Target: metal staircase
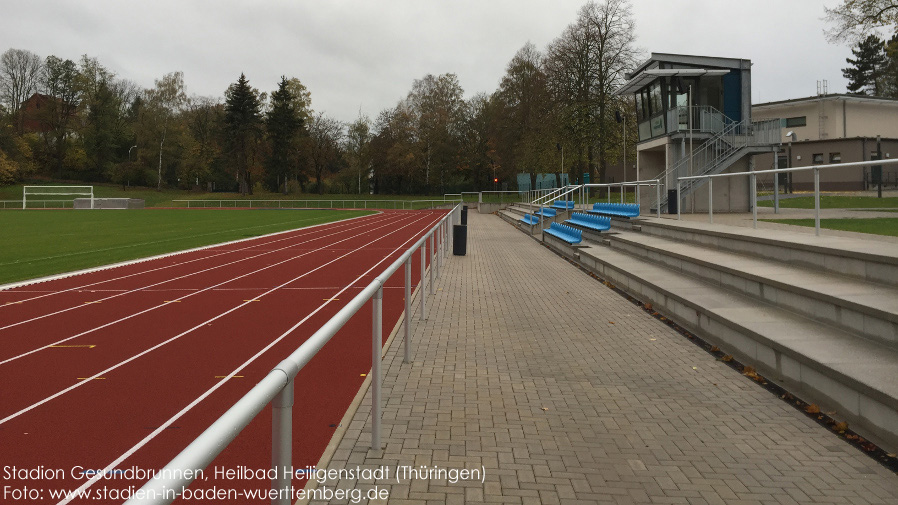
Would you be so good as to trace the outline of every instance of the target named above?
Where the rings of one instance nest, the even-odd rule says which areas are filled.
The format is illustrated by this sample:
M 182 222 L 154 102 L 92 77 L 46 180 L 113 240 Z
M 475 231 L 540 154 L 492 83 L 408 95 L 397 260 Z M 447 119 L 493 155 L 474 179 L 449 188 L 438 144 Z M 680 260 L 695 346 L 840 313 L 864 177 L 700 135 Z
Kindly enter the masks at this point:
M 730 120 L 718 112 L 719 116 L 725 119 L 723 127 L 711 136 L 700 139 L 701 145 L 694 149 L 691 157 L 687 155 L 678 160 L 657 178 L 662 186 L 661 200 L 653 202 L 652 210 L 665 209 L 668 203 L 667 190 L 676 188 L 677 178 L 693 175 L 710 175 L 722 172 L 746 155 L 774 151 L 781 142 L 779 119 L 754 122 L 746 121 L 737 122 Z M 682 181 L 680 188 L 681 198 L 687 196 L 706 183 L 707 179 Z

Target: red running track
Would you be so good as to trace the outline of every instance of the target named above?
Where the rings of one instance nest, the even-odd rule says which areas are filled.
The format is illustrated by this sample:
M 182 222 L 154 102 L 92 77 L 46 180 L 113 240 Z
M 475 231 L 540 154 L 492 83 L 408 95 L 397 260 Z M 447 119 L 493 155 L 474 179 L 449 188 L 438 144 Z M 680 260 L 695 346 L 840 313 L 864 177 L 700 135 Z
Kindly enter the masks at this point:
M 50 493 L 82 487 L 85 494 L 70 503 L 121 503 L 129 490 L 138 489 L 148 479 L 134 473 L 161 468 L 440 220 L 446 211 L 387 211 L 380 214 L 340 222 L 0 291 L 0 489 L 0 503 L 69 503 Z M 315 466 L 371 366 L 371 315 L 370 302 L 300 372 L 295 381 L 293 462 L 296 467 Z M 267 407 L 206 470 L 190 489 L 220 490 L 230 495 L 214 503 L 269 503 L 270 499 L 252 500 L 244 491 L 271 489 L 268 479 L 229 479 L 214 470 L 267 469 L 271 463 L 271 407 Z M 384 287 L 384 340 L 390 333 L 404 310 L 404 271 L 400 268 Z M 85 488 L 92 471 L 112 466 L 117 470 Z M 420 253 L 414 253 L 412 271 L 414 285 L 420 278 Z

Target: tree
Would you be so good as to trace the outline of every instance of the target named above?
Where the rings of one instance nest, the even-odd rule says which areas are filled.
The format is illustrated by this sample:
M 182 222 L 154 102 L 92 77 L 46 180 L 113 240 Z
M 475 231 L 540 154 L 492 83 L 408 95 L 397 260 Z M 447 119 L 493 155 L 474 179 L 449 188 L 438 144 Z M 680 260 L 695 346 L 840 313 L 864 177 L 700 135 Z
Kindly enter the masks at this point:
M 303 125 L 303 120 L 296 108 L 297 104 L 296 100 L 290 89 L 290 83 L 283 75 L 277 89 L 271 96 L 271 105 L 265 121 L 270 145 L 270 151 L 265 164 L 266 183 L 271 190 L 277 191 L 283 183 L 283 193 L 287 193 L 287 177 L 291 170 L 295 171 L 295 153 L 297 149 L 297 137 Z
M 223 107 L 218 99 L 209 97 L 194 97 L 188 100 L 186 108 L 182 115 L 187 133 L 183 138 L 184 148 L 184 158 L 179 175 L 189 182 L 196 183 L 209 180 L 213 175 L 214 166 L 221 156 L 220 133 L 220 126 L 223 121 Z
M 30 51 L 17 49 L 9 49 L 0 56 L 0 99 L 6 106 L 7 110 L 15 119 L 15 129 L 19 134 L 23 134 L 24 124 L 24 118 L 20 113 L 21 105 L 38 90 L 42 62 L 38 56 Z
M 348 125 L 345 146 L 345 151 L 349 169 L 352 173 L 349 175 L 356 175 L 353 182 L 356 183 L 358 194 L 361 194 L 363 185 L 362 181 L 363 175 L 367 182 L 368 172 L 371 161 L 370 151 L 371 133 L 371 123 L 369 118 L 360 113 L 358 119 L 352 123 Z
M 146 91 L 146 105 L 145 109 L 150 116 L 153 124 L 155 136 L 159 146 L 157 189 L 161 190 L 162 182 L 162 171 L 163 149 L 170 126 L 177 114 L 182 111 L 187 99 L 184 89 L 183 72 L 172 72 L 155 81 L 154 88 Z
M 880 78 L 886 64 L 886 58 L 883 41 L 875 35 L 870 35 L 851 50 L 856 59 L 847 58 L 846 62 L 852 66 L 842 69 L 843 76 L 850 81 L 846 88 L 850 93 L 880 96 Z
M 550 45 L 546 55 L 546 71 L 550 89 L 558 106 L 559 119 L 573 145 L 577 166 L 573 173 L 587 170 L 595 181 L 595 150 L 598 155 L 599 181 L 605 181 L 608 158 L 616 147 L 610 139 L 609 131 L 614 123 L 614 90 L 624 82 L 625 73 L 635 65 L 634 26 L 631 9 L 627 0 L 607 0 L 603 3 L 589 2 L 580 9 L 577 21 L 568 27 L 563 34 Z
M 430 175 L 434 169 L 438 173 L 440 194 L 445 192 L 445 173 L 455 160 L 458 149 L 464 119 L 465 105 L 462 89 L 455 74 L 448 73 L 436 77 L 430 74 L 419 80 L 415 80 L 411 91 L 408 96 L 408 102 L 417 120 L 418 138 L 424 161 L 424 183 L 426 191 L 431 191 Z
M 824 31 L 830 42 L 850 41 L 859 42 L 863 40 L 877 28 L 895 28 L 898 23 L 898 0 L 843 0 L 841 4 L 832 9 L 824 7 L 826 15 L 825 19 L 831 26 Z
M 322 194 L 323 190 L 322 180 L 325 169 L 335 169 L 339 154 L 339 148 L 344 132 L 343 124 L 336 120 L 326 116 L 323 112 L 315 115 L 309 127 L 309 132 L 312 145 L 311 162 L 316 180 L 317 193 Z
M 50 154 L 58 176 L 62 177 L 69 137 L 72 132 L 71 128 L 80 102 L 80 91 L 78 87 L 79 74 L 77 66 L 72 60 L 64 60 L 52 55 L 47 57 L 43 66 L 41 85 L 43 92 L 51 97 L 43 111 L 43 119 L 48 131 L 43 134 L 46 152 Z
M 224 130 L 228 152 L 236 170 L 240 193 L 244 195 L 252 193 L 251 170 L 254 163 L 254 156 L 256 149 L 256 145 L 261 135 L 261 105 L 258 91 L 251 87 L 244 74 L 241 74 L 237 82 L 229 86 L 226 95 Z
M 880 76 L 880 88 L 882 96 L 893 98 L 898 98 L 898 29 L 889 41 L 885 43 L 885 65 Z

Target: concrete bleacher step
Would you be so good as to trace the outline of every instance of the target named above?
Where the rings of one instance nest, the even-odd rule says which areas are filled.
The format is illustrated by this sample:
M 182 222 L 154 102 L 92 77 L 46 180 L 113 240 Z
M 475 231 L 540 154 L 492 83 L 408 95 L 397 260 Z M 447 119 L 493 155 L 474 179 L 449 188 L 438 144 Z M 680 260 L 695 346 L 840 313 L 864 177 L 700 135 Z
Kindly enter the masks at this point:
M 840 237 L 817 237 L 811 234 L 796 233 L 780 230 L 740 228 L 738 233 L 731 232 L 731 227 L 699 222 L 651 218 L 642 220 L 639 224 L 643 233 L 701 245 L 714 248 L 771 259 L 790 264 L 849 276 L 866 281 L 898 287 L 898 247 L 891 243 Z
M 842 274 L 836 274 L 800 266 L 786 264 L 770 259 L 726 251 L 634 232 L 622 232 L 613 236 L 611 246 L 670 269 L 778 306 L 881 343 L 898 350 L 898 288 L 875 284 Z
M 647 302 L 685 328 L 756 368 L 769 379 L 777 381 L 807 401 L 819 404 L 828 411 L 835 410 L 837 418 L 848 421 L 855 430 L 886 447 L 898 448 L 898 359 L 898 351 L 894 348 L 783 308 L 766 301 L 698 279 L 691 273 L 679 272 L 613 247 L 590 244 L 584 247 L 558 250 L 643 302 Z M 608 241 L 615 242 L 617 237 L 609 237 Z

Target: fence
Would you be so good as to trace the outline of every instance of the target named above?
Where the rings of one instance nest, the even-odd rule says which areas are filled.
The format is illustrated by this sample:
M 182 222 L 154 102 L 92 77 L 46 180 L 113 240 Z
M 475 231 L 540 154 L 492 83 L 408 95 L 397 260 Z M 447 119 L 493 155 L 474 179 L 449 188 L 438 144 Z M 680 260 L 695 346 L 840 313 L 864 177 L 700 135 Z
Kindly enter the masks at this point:
M 355 200 L 351 199 L 319 200 L 243 199 L 219 200 L 205 199 L 183 200 L 173 200 L 174 205 L 189 208 L 253 208 L 314 209 L 327 208 L 380 209 L 401 209 L 410 210 L 433 209 L 460 202 L 462 198 L 447 199 L 446 196 L 460 196 L 458 195 L 446 195 L 443 200 Z
M 420 318 L 425 320 L 427 288 L 434 294 L 434 281 L 444 257 L 448 255 L 452 234 L 449 224 L 460 221 L 460 205 L 456 205 L 452 210 L 308 339 L 190 444 L 149 481 L 126 504 L 169 504 L 175 499 L 168 490 L 182 490 L 192 482 L 198 471 L 206 468 L 224 449 L 268 404 L 272 403 L 272 473 L 277 476 L 272 482 L 272 504 L 290 505 L 290 493 L 283 492 L 291 487 L 292 449 L 292 409 L 294 398 L 294 377 L 317 353 L 369 300 L 373 302 L 371 391 L 372 397 L 372 449 L 381 449 L 381 401 L 382 311 L 383 285 L 401 266 L 405 266 L 405 308 L 404 317 L 405 361 L 411 361 L 411 258 L 415 251 L 420 249 L 421 261 L 421 279 L 418 291 L 420 295 Z M 425 276 L 425 262 L 428 240 L 430 244 L 431 263 L 429 283 Z M 111 465 L 81 486 L 85 488 L 113 469 Z
M 21 209 L 25 208 L 26 204 L 28 209 L 39 208 L 73 208 L 73 200 L 62 200 L 58 199 L 52 200 L 40 200 L 28 199 L 27 202 L 23 202 L 23 200 L 0 200 L 0 209 Z
M 722 174 L 692 176 L 688 177 L 678 177 L 677 182 L 677 220 L 681 219 L 681 181 L 708 178 L 708 190 L 709 200 L 708 204 L 709 222 L 713 223 L 713 178 L 747 176 L 751 178 L 751 205 L 753 216 L 753 227 L 757 229 L 757 174 L 774 174 L 810 170 L 814 171 L 815 228 L 815 234 L 820 236 L 820 186 L 819 171 L 825 169 L 870 166 L 885 166 L 898 164 L 898 160 L 879 160 L 877 161 L 869 161 L 789 168 Z M 778 211 L 779 205 L 779 191 L 777 186 L 774 192 L 774 212 Z M 774 176 L 774 181 L 778 181 L 778 177 Z

